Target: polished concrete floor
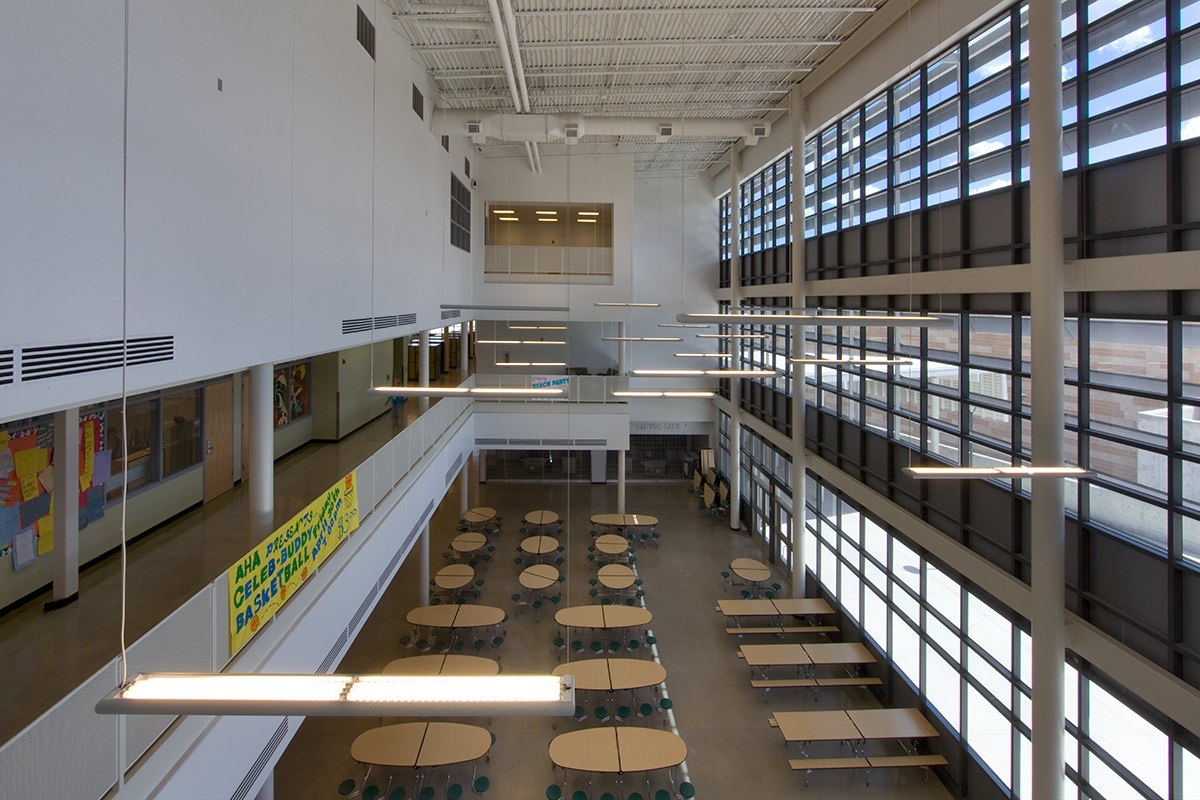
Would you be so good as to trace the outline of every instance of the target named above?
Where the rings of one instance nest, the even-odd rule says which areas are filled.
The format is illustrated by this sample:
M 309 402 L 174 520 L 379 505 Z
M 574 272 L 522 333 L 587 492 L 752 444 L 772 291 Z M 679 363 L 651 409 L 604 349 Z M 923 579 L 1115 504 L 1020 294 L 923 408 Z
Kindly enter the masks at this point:
M 629 484 L 626 510 L 660 517 L 661 546 L 638 546 L 636 568 L 644 581 L 645 605 L 655 615 L 649 629 L 657 639 L 657 656 L 668 672 L 664 691 L 675 704 L 670 719 L 662 712 L 626 723 L 675 729 L 688 746 L 688 758 L 674 780 L 692 782 L 699 798 L 877 798 L 945 798 L 950 796 L 935 776 L 925 783 L 921 769 L 874 771 L 869 787 L 861 770 L 814 774 L 809 787 L 786 763 L 800 754 L 767 724 L 772 711 L 876 707 L 875 698 L 864 689 L 827 689 L 815 702 L 806 692 L 775 690 L 768 695 L 749 686 L 749 669 L 735 656 L 736 644 L 713 604 L 727 593 L 719 571 L 737 556 L 763 557 L 758 545 L 744 532 L 730 531 L 727 522 L 699 517 L 686 481 Z M 478 573 L 486 580 L 479 602 L 504 608 L 509 613 L 506 642 L 484 654 L 499 657 L 504 673 L 545 673 L 573 654 L 556 651 L 552 641 L 559 632 L 550 607 L 540 614 L 511 600 L 520 567 L 514 563 L 523 514 L 535 508 L 553 509 L 565 519 L 566 581 L 562 605 L 591 603 L 588 581 L 597 569 L 587 558 L 591 514 L 616 510 L 616 487 L 582 483 L 490 482 L 481 486 L 471 472 L 469 503 L 496 507 L 504 519 L 496 544 L 496 558 Z M 540 800 L 550 783 L 563 781 L 547 757 L 548 742 L 559 733 L 598 723 L 594 719 L 498 717 L 488 720 L 460 720 L 485 725 L 497 736 L 488 761 L 478 764 L 478 774 L 490 778 L 487 800 Z M 348 755 L 355 735 L 382 722 L 374 718 L 312 718 L 303 723 L 275 769 L 275 797 L 296 800 L 336 797 L 338 784 L 349 776 L 361 781 L 362 771 Z M 418 566 L 410 555 L 338 668 L 339 673 L 377 672 L 390 660 L 419 652 L 398 644 L 399 637 L 410 632 L 403 616 L 419 602 Z M 442 555 L 455 532 L 462 498 L 456 488 L 443 500 L 431 524 L 432 572 L 444 563 Z M 656 773 L 648 793 L 643 779 L 627 776 L 623 789 L 649 796 L 670 785 L 666 773 Z M 431 774 L 438 800 L 443 798 L 448 776 L 443 768 Z M 410 795 L 415 781 L 412 771 L 397 771 L 395 779 Z M 586 776 L 571 774 L 566 796 L 587 787 Z M 451 775 L 453 782 L 470 785 L 471 769 L 460 765 Z M 597 778 L 588 799 L 618 788 Z M 371 780 L 384 789 L 390 776 L 376 771 Z M 599 701 L 580 693 L 590 712 Z
M 120 560 L 114 553 L 81 572 L 78 602 L 48 613 L 42 609 L 50 594 L 49 589 L 0 617 L 0 675 L 20 691 L 0 692 L 0 743 L 6 742 L 119 653 Z M 269 530 L 251 523 L 248 486 L 242 483 L 214 500 L 175 517 L 128 546 L 127 640 L 132 643 L 214 579 L 268 534 Z M 282 524 L 393 437 L 393 422 L 389 412 L 335 443 L 313 442 L 276 461 L 274 525 Z M 403 427 L 419 415 L 418 401 L 405 402 Z

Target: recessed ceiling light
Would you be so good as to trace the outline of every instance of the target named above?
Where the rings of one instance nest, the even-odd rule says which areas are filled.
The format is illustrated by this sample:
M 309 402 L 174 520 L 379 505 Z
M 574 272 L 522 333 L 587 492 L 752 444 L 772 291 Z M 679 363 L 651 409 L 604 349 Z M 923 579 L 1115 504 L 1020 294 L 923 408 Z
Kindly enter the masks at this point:
M 556 215 L 558 211 L 550 210 L 539 210 L 534 213 L 540 215 Z
M 579 211 L 578 214 L 582 216 L 599 216 L 600 212 L 594 211 Z
M 493 213 L 498 214 L 504 214 L 511 215 L 516 213 L 515 210 L 501 209 L 493 209 Z
M 497 218 L 498 220 L 503 221 L 519 221 L 519 217 L 513 216 L 502 216 Z

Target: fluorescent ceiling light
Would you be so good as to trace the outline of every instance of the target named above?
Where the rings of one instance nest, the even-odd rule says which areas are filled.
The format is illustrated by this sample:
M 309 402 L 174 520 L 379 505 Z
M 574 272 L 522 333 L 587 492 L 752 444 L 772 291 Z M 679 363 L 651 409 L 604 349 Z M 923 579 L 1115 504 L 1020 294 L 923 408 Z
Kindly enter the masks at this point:
M 507 395 L 530 396 L 553 395 L 564 394 L 562 389 L 540 389 L 497 387 L 476 387 L 470 390 L 472 394 L 486 394 Z
M 578 218 L 576 221 L 579 223 L 596 223 L 599 221 L 595 219 L 585 218 Z
M 570 306 L 541 306 L 474 304 L 443 303 L 439 308 L 444 309 L 498 311 L 539 312 L 570 312 Z
M 507 326 L 511 330 L 565 330 L 568 326 L 548 325 L 510 325 Z
M 635 369 L 631 371 L 633 375 L 656 376 L 700 376 L 706 373 L 702 370 L 680 369 Z
M 708 391 L 664 391 L 663 393 L 665 397 L 690 398 L 696 398 L 713 397 L 716 392 Z
M 658 323 L 658 327 L 679 328 L 697 328 L 706 329 L 712 326 L 707 324 L 677 323 Z
M 567 342 L 560 340 L 498 340 L 477 340 L 477 344 L 485 344 L 502 345 L 506 344 L 513 345 L 521 344 L 526 345 L 565 345 Z
M 822 365 L 909 365 L 913 363 L 910 359 L 888 358 L 793 358 L 788 360 L 795 363 Z
M 625 391 L 613 391 L 612 394 L 615 397 L 660 397 L 664 394 L 660 391 L 638 391 L 629 390 Z
M 503 221 L 520 221 L 519 217 L 513 216 L 502 216 L 497 219 Z
M 470 389 L 466 387 L 400 387 L 378 386 L 373 388 L 374 393 L 398 396 L 421 395 L 419 396 L 449 396 L 460 395 L 469 393 Z
M 716 369 L 714 370 L 706 370 L 705 374 L 709 375 L 729 377 L 777 377 L 779 372 L 775 370 L 755 369 Z
M 579 211 L 578 214 L 582 216 L 599 216 L 600 212 L 596 211 Z
M 1084 477 L 1093 475 L 1094 471 L 1068 465 L 1058 466 L 1036 467 L 1031 466 L 984 468 L 954 467 L 904 467 L 903 471 L 912 477 L 922 479 L 958 479 L 987 477 L 1017 479 L 1029 477 Z
M 714 396 L 716 392 L 699 390 L 691 391 L 657 391 L 630 390 L 626 391 L 615 391 L 611 394 L 615 397 L 663 397 L 686 398 L 710 398 Z
M 556 215 L 558 212 L 554 210 L 539 210 L 534 213 L 540 215 Z
M 593 306 L 602 307 L 634 307 L 657 308 L 662 304 L 657 303 L 637 302 L 595 302 Z
M 948 317 L 941 317 L 917 315 L 833 315 L 785 313 L 759 313 L 738 312 L 734 313 L 704 313 L 680 314 L 676 317 L 679 322 L 700 321 L 714 323 L 726 323 L 780 325 L 800 324 L 813 326 L 826 324 L 853 325 L 867 327 L 925 327 L 936 328 L 953 326 L 953 320 Z
M 694 334 L 698 338 L 723 338 L 746 339 L 757 339 L 766 338 L 767 334 Z
M 678 337 L 618 337 L 602 337 L 602 341 L 629 341 L 636 342 L 640 341 L 653 342 L 676 342 L 683 341 Z
M 428 676 L 342 675 L 255 675 L 150 673 L 137 675 L 130 683 L 113 691 L 95 706 L 101 714 L 323 716 L 489 716 L 495 714 L 568 715 L 574 711 L 573 677 L 566 675 Z
M 537 221 L 540 222 L 555 222 L 560 221 L 556 218 L 546 217 L 539 217 Z
M 504 214 L 509 215 L 516 214 L 515 210 L 501 209 L 493 209 L 493 213 L 498 214 Z
M 502 366 L 541 367 L 545 366 L 550 367 L 555 367 L 566 366 L 566 362 L 495 362 L 495 366 Z
M 731 355 L 727 353 L 675 353 L 675 357 L 702 358 L 722 358 L 731 357 Z

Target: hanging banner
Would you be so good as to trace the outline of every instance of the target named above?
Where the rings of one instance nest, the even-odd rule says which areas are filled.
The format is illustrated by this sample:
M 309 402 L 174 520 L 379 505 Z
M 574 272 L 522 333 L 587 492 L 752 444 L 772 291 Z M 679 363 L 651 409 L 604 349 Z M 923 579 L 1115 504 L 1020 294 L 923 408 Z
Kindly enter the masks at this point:
M 230 654 L 236 653 L 282 606 L 296 589 L 358 525 L 359 519 L 356 495 L 356 472 L 352 472 L 341 481 L 315 500 L 236 563 L 228 569 L 230 629 Z
M 569 386 L 569 376 L 564 376 L 530 375 L 530 388 L 537 389 L 542 389 L 557 388 L 566 391 Z

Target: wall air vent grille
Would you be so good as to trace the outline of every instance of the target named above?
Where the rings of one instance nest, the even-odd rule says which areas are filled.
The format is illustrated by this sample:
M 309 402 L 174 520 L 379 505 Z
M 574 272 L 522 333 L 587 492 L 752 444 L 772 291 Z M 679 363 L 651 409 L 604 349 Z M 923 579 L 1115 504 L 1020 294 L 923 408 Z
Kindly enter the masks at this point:
M 448 470 L 445 477 L 445 482 L 448 486 L 452 482 L 460 470 L 462 463 L 462 456 L 460 454 Z
M 328 674 L 336 663 L 343 647 L 345 646 L 348 640 L 347 630 L 343 629 L 337 639 L 316 671 L 319 674 Z
M 461 317 L 461 311 L 456 309 L 450 310 L 443 310 L 441 313 L 441 320 L 452 319 L 456 319 Z
M 14 382 L 14 352 L 11 348 L 6 350 L 0 350 L 0 385 L 10 384 Z
M 122 340 L 108 340 L 55 345 L 21 347 L 21 361 L 20 380 L 24 382 L 121 368 L 122 362 Z M 174 335 L 162 336 L 140 337 L 127 340 L 127 365 L 131 366 L 174 360 Z
M 360 6 L 357 10 L 356 33 L 358 41 L 372 58 L 375 59 L 375 27 Z
M 272 762 L 275 752 L 281 745 L 288 731 L 289 720 L 285 717 L 274 732 L 242 781 L 231 797 L 231 800 L 245 800 L 253 786 L 268 764 Z
M 377 316 L 373 318 L 373 326 L 375 330 L 391 328 L 406 325 L 416 324 L 416 313 L 401 314 Z M 346 319 L 342 320 L 342 335 L 371 331 L 372 327 L 372 317 Z

